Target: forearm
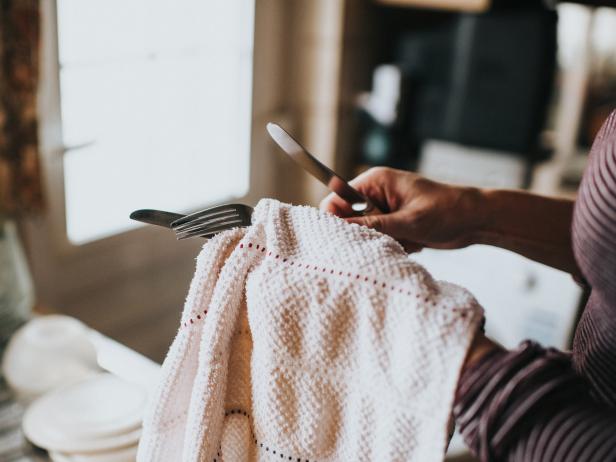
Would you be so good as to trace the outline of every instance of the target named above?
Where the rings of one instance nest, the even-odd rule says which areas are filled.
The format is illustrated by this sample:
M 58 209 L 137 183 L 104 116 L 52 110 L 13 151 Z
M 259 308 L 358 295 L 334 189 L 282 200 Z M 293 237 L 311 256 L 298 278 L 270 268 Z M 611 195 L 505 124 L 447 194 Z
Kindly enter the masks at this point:
M 478 206 L 481 210 L 482 222 L 474 239 L 476 243 L 498 246 L 515 252 L 534 260 L 578 276 L 579 270 L 575 261 L 571 243 L 571 227 L 574 202 L 570 200 L 553 198 L 535 195 L 521 191 L 497 190 L 480 190 Z

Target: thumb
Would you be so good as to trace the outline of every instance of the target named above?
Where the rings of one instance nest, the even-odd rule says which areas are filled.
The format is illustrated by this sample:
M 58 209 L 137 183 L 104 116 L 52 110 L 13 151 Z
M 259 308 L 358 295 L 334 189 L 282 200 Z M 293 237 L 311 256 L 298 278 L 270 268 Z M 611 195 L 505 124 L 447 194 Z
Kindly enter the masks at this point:
M 345 218 L 347 222 L 359 224 L 376 230 L 383 233 L 391 235 L 395 237 L 395 232 L 398 227 L 396 221 L 396 213 L 391 213 L 389 214 L 378 214 Z
M 388 235 L 397 240 L 405 249 L 409 253 L 418 252 L 423 249 L 424 245 L 418 242 L 410 240 L 406 237 L 404 214 L 399 211 L 392 213 L 362 216 L 358 217 L 349 217 L 344 219 L 348 222 L 366 226 Z

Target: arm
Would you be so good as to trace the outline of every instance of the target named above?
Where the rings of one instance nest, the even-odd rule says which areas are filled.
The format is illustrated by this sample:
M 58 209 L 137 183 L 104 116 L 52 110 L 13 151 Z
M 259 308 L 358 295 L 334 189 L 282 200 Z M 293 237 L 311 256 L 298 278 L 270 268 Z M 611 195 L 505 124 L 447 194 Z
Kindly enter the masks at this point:
M 358 190 L 372 199 L 379 207 L 388 213 L 363 217 L 353 217 L 351 208 L 341 199 L 332 194 L 322 202 L 321 207 L 350 221 L 368 226 L 390 235 L 399 241 L 409 251 L 415 251 L 425 247 L 444 249 L 452 249 L 480 243 L 503 247 L 535 260 L 579 276 L 571 245 L 571 227 L 573 208 L 573 201 L 539 196 L 520 191 L 490 190 L 449 185 L 432 181 L 410 172 L 384 168 L 373 168 L 351 181 Z
M 479 360 L 465 367 L 458 386 L 454 411 L 458 427 L 468 445 L 482 461 L 541 462 L 593 462 L 616 460 L 616 413 L 613 409 L 592 400 L 587 383 L 572 370 L 570 356 L 554 350 L 546 350 L 531 342 L 526 342 L 519 348 L 511 352 L 494 347 Z
M 475 235 L 475 242 L 497 246 L 513 251 L 534 260 L 567 272 L 579 277 L 580 273 L 574 258 L 571 241 L 571 227 L 574 203 L 572 200 L 551 198 L 531 194 L 521 191 L 493 190 L 482 190 L 477 205 L 484 210 L 484 221 Z

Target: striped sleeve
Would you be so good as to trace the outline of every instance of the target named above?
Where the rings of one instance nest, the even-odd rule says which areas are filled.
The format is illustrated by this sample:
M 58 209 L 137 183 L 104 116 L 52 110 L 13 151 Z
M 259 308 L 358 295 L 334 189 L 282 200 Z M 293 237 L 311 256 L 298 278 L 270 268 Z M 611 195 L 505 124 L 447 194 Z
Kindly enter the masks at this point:
M 464 372 L 459 385 L 454 412 L 457 424 L 467 444 L 481 461 L 539 462 L 603 462 L 616 459 L 616 414 L 591 398 L 587 383 L 572 370 L 570 356 L 550 349 L 546 350 L 531 342 L 525 342 L 516 351 L 497 351 L 485 358 L 473 368 Z

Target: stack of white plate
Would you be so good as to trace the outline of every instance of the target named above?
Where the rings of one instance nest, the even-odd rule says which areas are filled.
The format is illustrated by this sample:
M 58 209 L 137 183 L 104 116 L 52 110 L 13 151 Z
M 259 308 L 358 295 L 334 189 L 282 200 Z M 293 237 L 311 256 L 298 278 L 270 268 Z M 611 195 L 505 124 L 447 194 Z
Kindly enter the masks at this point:
M 34 445 L 46 449 L 54 462 L 131 462 L 135 460 L 137 445 L 141 432 L 142 418 L 147 396 L 144 389 L 110 374 L 101 374 L 46 394 L 34 401 L 27 410 L 23 422 L 24 434 Z

